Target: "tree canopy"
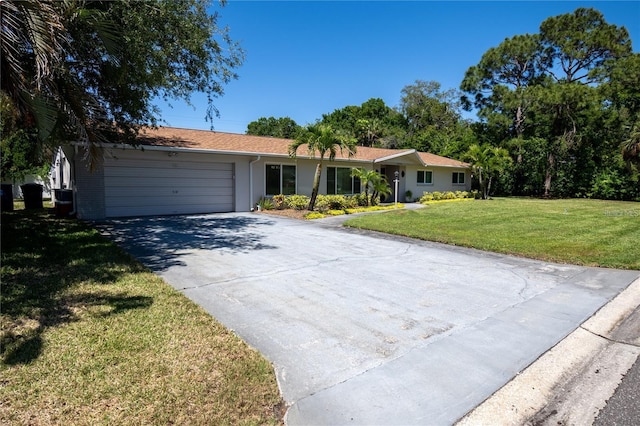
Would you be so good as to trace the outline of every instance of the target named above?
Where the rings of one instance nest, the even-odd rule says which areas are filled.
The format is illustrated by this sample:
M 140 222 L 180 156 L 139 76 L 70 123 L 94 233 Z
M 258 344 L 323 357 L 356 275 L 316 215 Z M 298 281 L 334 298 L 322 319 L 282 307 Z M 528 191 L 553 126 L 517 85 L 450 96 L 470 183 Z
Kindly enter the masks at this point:
M 266 136 L 289 139 L 295 139 L 297 135 L 302 129 L 294 120 L 289 117 L 282 117 L 278 118 L 272 117 L 262 117 L 248 124 L 246 134 L 258 136 Z
M 213 100 L 223 94 L 223 86 L 237 76 L 234 70 L 243 62 L 244 54 L 241 48 L 231 40 L 227 29 L 217 26 L 219 15 L 208 13 L 209 2 L 204 0 L 111 1 L 91 0 L 70 1 L 42 0 L 37 2 L 9 0 L 0 2 L 2 75 L 0 87 L 14 105 L 21 128 L 33 128 L 39 142 L 82 141 L 94 143 L 117 137 L 134 135 L 141 126 L 158 124 L 159 112 L 153 103 L 155 98 L 190 100 L 191 93 L 204 92 L 209 100 L 205 119 L 211 120 L 218 113 Z
M 394 134 L 398 129 L 403 127 L 404 119 L 400 113 L 386 105 L 382 99 L 378 98 L 372 98 L 357 106 L 353 105 L 338 109 L 328 114 L 323 114 L 321 123 L 329 125 L 343 133 L 348 134 L 357 140 L 358 145 L 363 146 L 378 146 L 385 145 L 385 140 Z
M 636 98 L 640 86 L 636 84 L 638 72 L 627 29 L 607 23 L 599 11 L 588 8 L 578 8 L 574 12 L 549 18 L 541 23 L 539 33 L 514 36 L 486 52 L 478 64 L 469 68 L 461 85 L 464 92 L 463 102 L 467 108 L 477 107 L 479 116 L 493 136 L 492 144 L 508 149 L 515 162 L 511 182 L 503 182 L 505 189 L 519 194 L 537 192 L 540 185 L 544 196 L 609 196 L 613 193 L 622 198 L 640 194 L 632 186 L 639 176 L 623 171 L 620 143 L 633 140 L 632 128 L 637 119 Z M 622 152 L 634 158 L 633 142 L 622 145 Z M 618 188 L 602 188 L 615 181 Z

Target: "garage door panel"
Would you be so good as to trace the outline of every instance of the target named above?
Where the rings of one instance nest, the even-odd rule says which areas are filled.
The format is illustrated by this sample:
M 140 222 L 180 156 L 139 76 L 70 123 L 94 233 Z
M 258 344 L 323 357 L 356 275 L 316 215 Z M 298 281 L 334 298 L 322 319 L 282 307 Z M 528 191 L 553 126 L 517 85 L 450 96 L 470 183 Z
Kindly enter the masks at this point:
M 208 206 L 212 205 L 205 200 L 200 203 L 194 202 L 193 198 L 176 196 L 168 198 L 148 197 L 141 197 L 145 199 L 137 205 L 132 205 L 131 200 L 126 197 L 113 197 L 110 201 L 110 207 L 117 208 L 136 207 L 149 207 L 160 208 L 164 206 L 171 206 L 173 209 L 182 206 L 186 208 L 190 206 Z M 220 197 L 215 201 L 220 205 L 224 205 L 232 203 L 233 199 L 232 195 L 225 195 Z
M 145 188 L 163 187 L 180 188 L 187 186 L 194 187 L 229 186 L 233 179 L 221 179 L 179 178 L 172 178 L 122 177 L 113 177 L 105 178 L 105 186 L 111 186 L 125 191 L 134 193 L 139 192 L 143 192 Z
M 201 196 L 205 198 L 209 197 L 224 196 L 233 196 L 233 188 L 228 186 L 188 187 L 168 187 L 156 186 L 145 188 L 143 193 L 136 193 L 124 191 L 118 187 L 107 187 L 105 190 L 105 195 L 107 199 L 112 199 L 115 197 L 159 197 L 157 198 L 176 196 Z
M 211 213 L 221 213 L 230 211 L 223 207 L 213 208 L 208 204 L 202 204 L 200 205 L 171 205 L 143 206 L 133 207 L 129 206 L 123 207 L 109 207 L 107 210 L 107 217 L 149 216 L 161 215 L 184 214 Z
M 143 169 L 139 168 L 135 169 L 130 169 L 118 167 L 105 170 L 105 178 L 118 177 L 125 177 L 133 179 L 140 177 L 174 178 L 186 178 L 209 179 L 224 179 L 229 177 L 230 171 L 224 170 L 202 170 L 180 169 L 165 169 L 151 168 Z
M 234 211 L 234 181 L 233 177 L 234 167 L 233 163 L 220 163 L 184 161 L 140 160 L 131 159 L 105 160 L 105 194 L 106 216 L 111 217 L 222 212 Z
M 143 160 L 127 159 L 105 159 L 105 166 L 109 168 L 124 168 L 128 169 L 145 168 L 168 169 L 175 169 L 208 170 L 223 170 L 230 171 L 233 167 L 233 163 L 215 163 L 203 161 L 183 161 L 151 160 L 147 159 Z

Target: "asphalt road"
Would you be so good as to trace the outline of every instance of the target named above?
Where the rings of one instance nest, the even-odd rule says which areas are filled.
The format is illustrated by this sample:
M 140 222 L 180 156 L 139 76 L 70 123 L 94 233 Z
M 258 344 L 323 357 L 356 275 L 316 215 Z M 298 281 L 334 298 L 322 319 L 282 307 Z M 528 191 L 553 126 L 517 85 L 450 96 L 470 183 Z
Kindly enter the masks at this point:
M 635 426 L 640 425 L 640 358 L 638 358 L 632 367 L 625 376 L 613 395 L 608 401 L 606 406 L 601 410 L 594 423 L 595 426 Z M 638 307 L 630 317 L 625 321 L 628 324 L 622 324 L 622 330 L 614 338 L 618 341 L 636 345 L 640 344 L 640 307 Z

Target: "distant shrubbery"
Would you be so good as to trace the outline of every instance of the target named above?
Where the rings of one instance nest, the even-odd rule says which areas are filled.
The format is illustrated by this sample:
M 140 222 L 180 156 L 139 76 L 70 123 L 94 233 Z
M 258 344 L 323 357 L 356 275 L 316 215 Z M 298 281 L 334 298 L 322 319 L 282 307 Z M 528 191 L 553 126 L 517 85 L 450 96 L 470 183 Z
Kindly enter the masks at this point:
M 351 209 L 366 205 L 366 200 L 363 194 L 359 194 L 351 196 L 339 195 L 325 195 L 319 194 L 317 197 L 314 210 L 322 212 L 326 212 L 332 210 L 342 210 Z M 291 195 L 287 196 L 280 194 L 269 198 L 261 198 L 258 204 L 262 210 L 282 209 L 305 210 L 309 206 L 310 197 L 303 195 Z
M 419 201 L 420 203 L 424 203 L 432 201 L 452 200 L 459 199 L 472 199 L 478 197 L 478 191 L 459 191 L 451 192 L 453 191 L 441 192 L 437 191 L 431 192 L 424 192 L 422 196 Z

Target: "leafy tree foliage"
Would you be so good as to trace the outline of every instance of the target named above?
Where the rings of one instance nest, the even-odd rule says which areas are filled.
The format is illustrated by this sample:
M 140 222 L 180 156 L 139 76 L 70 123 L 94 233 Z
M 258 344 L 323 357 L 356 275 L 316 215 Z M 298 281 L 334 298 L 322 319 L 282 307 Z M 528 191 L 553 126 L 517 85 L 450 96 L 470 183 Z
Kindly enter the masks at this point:
M 460 94 L 454 89 L 443 91 L 439 82 L 417 80 L 414 84 L 406 86 L 402 89 L 399 110 L 405 118 L 407 124 L 405 128 L 407 132 L 401 147 L 412 148 L 422 151 L 427 151 L 447 156 L 458 156 L 465 152 L 471 142 L 472 135 L 468 124 L 461 119 Z
M 0 179 L 4 182 L 14 182 L 22 179 L 27 175 L 46 175 L 48 171 L 47 163 L 41 146 L 37 141 L 37 133 L 34 128 L 20 128 L 17 124 L 17 112 L 13 104 L 7 95 L 0 91 Z
M 502 148 L 486 145 L 479 146 L 475 144 L 470 147 L 465 156 L 465 158 L 471 162 L 474 173 L 478 180 L 480 187 L 483 199 L 488 199 L 491 192 L 492 181 L 497 178 L 508 169 L 512 162 L 512 160 L 507 150 Z
M 347 106 L 341 109 L 336 110 L 329 114 L 323 114 L 321 123 L 329 125 L 343 133 L 348 134 L 357 140 L 357 144 L 363 146 L 384 146 L 386 138 L 390 137 L 394 132 L 403 127 L 404 119 L 401 114 L 386 105 L 382 99 L 376 98 L 371 98 L 359 106 Z
M 352 176 L 357 177 L 360 179 L 362 191 L 364 194 L 366 206 L 375 205 L 379 202 L 380 197 L 385 197 L 391 194 L 391 189 L 386 176 L 374 170 L 369 170 L 362 168 L 356 168 L 352 170 Z
M 313 211 L 318 193 L 324 159 L 327 158 L 331 162 L 337 154 L 338 150 L 345 151 L 350 158 L 356 151 L 356 143 L 355 139 L 334 130 L 331 126 L 326 124 L 316 123 L 307 127 L 299 133 L 298 137 L 289 147 L 289 156 L 296 157 L 298 149 L 304 145 L 311 155 L 319 154 L 319 160 L 317 164 L 313 182 L 312 192 L 308 208 L 309 211 Z
M 295 139 L 295 138 L 302 128 L 292 119 L 288 117 L 274 118 L 276 117 L 262 117 L 248 124 L 246 134 L 258 136 L 266 136 L 289 139 Z
M 2 69 L 1 90 L 9 96 L 18 111 L 21 127 L 34 127 L 40 141 L 78 140 L 93 143 L 120 136 L 131 136 L 143 125 L 156 125 L 159 114 L 153 104 L 154 97 L 189 100 L 192 92 L 203 92 L 208 96 L 209 106 L 205 119 L 211 120 L 218 112 L 213 102 L 214 98 L 223 94 L 223 85 L 237 76 L 233 70 L 243 62 L 243 51 L 229 37 L 227 29 L 217 27 L 218 14 L 207 14 L 208 2 L 204 0 L 110 1 L 89 0 L 73 1 L 42 0 L 37 2 L 9 0 L 0 2 L 2 41 L 1 45 Z
M 604 191 L 595 191 L 594 186 L 600 186 L 597 176 L 620 175 L 620 146 L 623 127 L 634 123 L 633 113 L 638 87 L 629 71 L 636 67 L 631 52 L 631 42 L 626 29 L 606 23 L 601 13 L 593 9 L 579 8 L 572 13 L 549 18 L 542 22 L 539 33 L 516 36 L 487 51 L 479 63 L 468 70 L 461 85 L 465 108 L 476 107 L 485 124 L 484 131 L 491 131 L 494 137 L 493 144 L 508 149 L 515 163 L 510 187 L 517 193 L 569 196 L 591 196 Z M 542 165 L 544 177 L 540 183 L 540 167 Z

